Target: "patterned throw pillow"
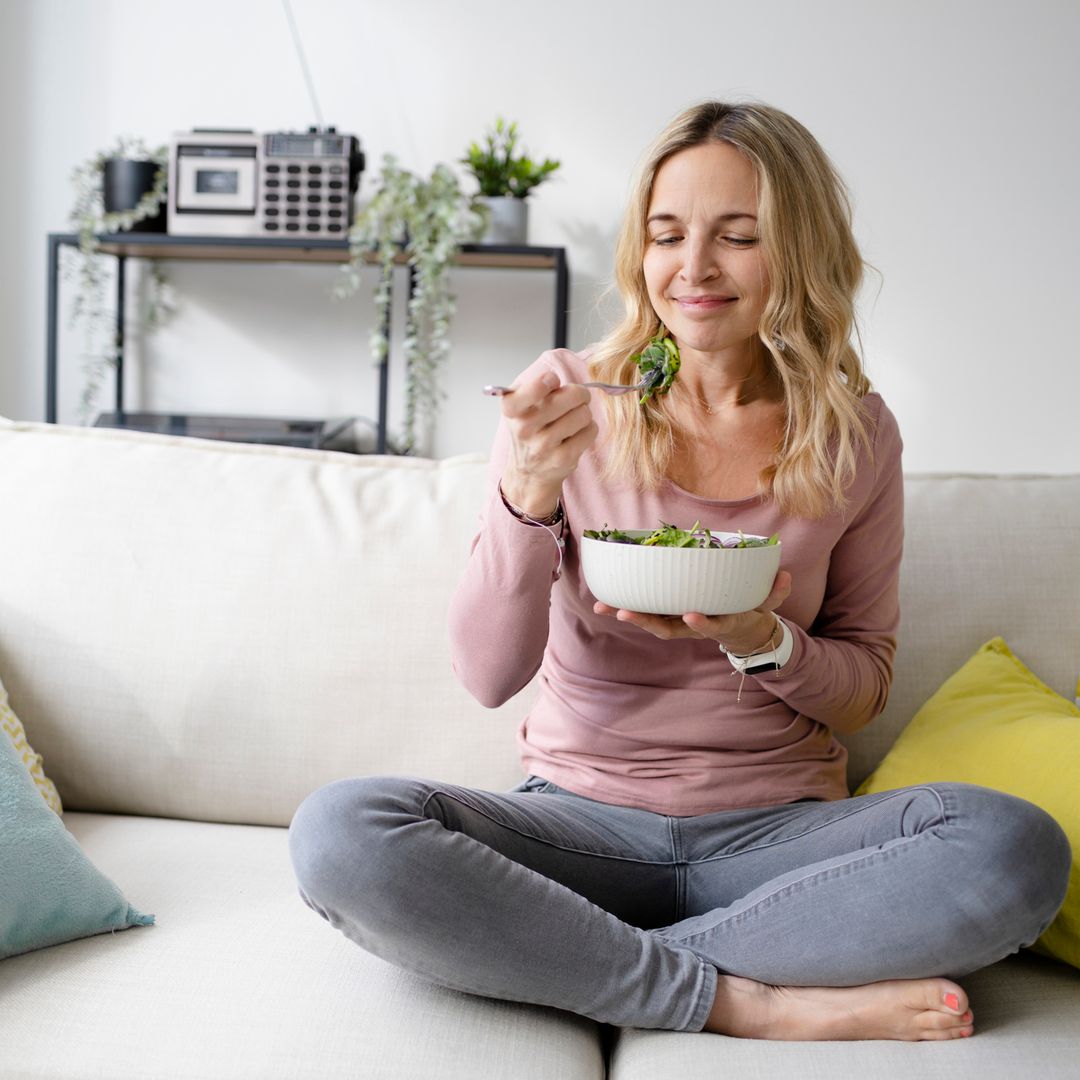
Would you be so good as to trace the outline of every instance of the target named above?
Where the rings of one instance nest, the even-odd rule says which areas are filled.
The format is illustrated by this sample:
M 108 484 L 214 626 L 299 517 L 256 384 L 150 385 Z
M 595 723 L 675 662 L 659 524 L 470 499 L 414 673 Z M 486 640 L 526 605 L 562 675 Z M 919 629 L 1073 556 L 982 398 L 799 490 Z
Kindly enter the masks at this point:
M 0 681 L 0 728 L 10 740 L 30 774 L 36 786 L 50 808 L 58 814 L 63 814 L 62 803 L 55 787 L 45 774 L 42 765 L 42 756 L 34 751 L 28 740 L 22 724 L 10 706 L 6 689 Z

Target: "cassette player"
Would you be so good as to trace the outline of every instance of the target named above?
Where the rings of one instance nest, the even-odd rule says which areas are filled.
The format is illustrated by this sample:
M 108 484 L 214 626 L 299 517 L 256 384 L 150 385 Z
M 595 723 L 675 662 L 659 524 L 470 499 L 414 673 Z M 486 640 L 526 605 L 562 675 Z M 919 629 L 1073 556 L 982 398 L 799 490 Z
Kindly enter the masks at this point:
M 263 133 L 232 129 L 199 129 L 173 136 L 170 146 L 168 197 L 168 234 L 189 236 L 283 236 L 343 239 L 353 221 L 353 203 L 364 167 L 364 158 L 357 136 L 338 133 L 335 128 L 312 128 L 304 133 L 276 132 Z

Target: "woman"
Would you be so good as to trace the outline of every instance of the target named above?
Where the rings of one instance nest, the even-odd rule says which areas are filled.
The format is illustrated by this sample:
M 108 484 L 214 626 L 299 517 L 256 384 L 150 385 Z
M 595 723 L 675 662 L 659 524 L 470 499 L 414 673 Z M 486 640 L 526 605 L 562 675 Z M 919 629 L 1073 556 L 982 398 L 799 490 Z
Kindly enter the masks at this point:
M 503 418 L 492 454 L 491 495 L 449 618 L 456 670 L 467 688 L 485 705 L 499 706 L 540 673 L 539 698 L 518 732 L 526 781 L 511 793 L 489 793 L 403 776 L 338 781 L 307 799 L 291 827 L 293 857 L 305 901 L 363 948 L 439 983 L 476 994 L 551 1005 L 611 1024 L 782 1039 L 948 1039 L 972 1035 L 974 1019 L 959 977 L 1034 942 L 1063 902 L 1071 853 L 1051 817 L 1025 801 L 977 787 L 944 783 L 851 799 L 837 733 L 854 732 L 883 710 L 891 681 L 902 536 L 901 442 L 894 417 L 868 383 L 850 339 L 861 268 L 844 187 L 813 137 L 791 117 L 766 105 L 707 102 L 675 117 L 644 160 L 618 244 L 617 279 L 627 310 L 622 323 L 592 353 L 547 352 L 502 400 Z M 609 608 L 593 600 L 581 578 L 576 542 L 586 527 L 647 528 L 700 521 L 708 527 L 782 536 L 784 563 L 765 602 L 753 611 L 712 618 L 690 611 L 678 619 Z M 578 382 L 636 382 L 633 354 L 661 333 L 675 340 L 683 364 L 669 394 L 596 397 Z

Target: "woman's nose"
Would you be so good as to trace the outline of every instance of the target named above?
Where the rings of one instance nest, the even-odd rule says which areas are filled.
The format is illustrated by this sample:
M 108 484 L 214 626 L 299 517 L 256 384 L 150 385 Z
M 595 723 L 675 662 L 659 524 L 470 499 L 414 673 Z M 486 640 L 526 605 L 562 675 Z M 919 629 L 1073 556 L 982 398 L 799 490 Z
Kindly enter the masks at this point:
M 684 258 L 679 274 L 689 284 L 708 280 L 718 273 L 716 249 L 706 238 L 690 239 L 683 248 Z

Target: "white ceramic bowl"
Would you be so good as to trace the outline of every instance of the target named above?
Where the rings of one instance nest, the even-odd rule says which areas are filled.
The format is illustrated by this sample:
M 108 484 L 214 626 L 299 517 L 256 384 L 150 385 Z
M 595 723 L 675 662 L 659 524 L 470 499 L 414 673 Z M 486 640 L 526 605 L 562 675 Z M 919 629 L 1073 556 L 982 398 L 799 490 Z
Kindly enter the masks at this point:
M 598 600 L 610 606 L 634 611 L 677 616 L 691 611 L 711 615 L 745 612 L 758 606 L 768 595 L 780 564 L 782 544 L 743 548 L 677 548 L 617 543 L 582 536 L 580 549 L 582 570 L 589 589 Z M 650 530 L 624 530 L 632 537 L 650 536 Z M 737 534 L 715 531 L 711 535 L 722 540 Z

